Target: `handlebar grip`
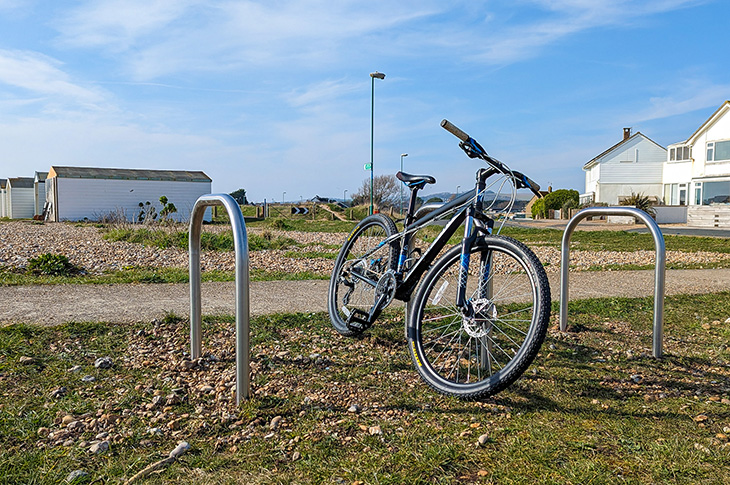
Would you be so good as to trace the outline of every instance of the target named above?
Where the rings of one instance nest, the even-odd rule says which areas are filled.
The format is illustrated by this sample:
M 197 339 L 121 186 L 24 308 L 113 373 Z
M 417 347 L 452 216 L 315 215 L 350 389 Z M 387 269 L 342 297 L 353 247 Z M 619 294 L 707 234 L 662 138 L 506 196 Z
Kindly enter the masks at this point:
M 528 177 L 525 177 L 529 184 L 530 184 L 531 188 L 535 193 L 539 193 L 540 189 L 540 185 L 538 184 Z
M 445 129 L 464 142 L 465 142 L 470 138 L 469 135 L 444 118 L 441 122 L 441 126 Z

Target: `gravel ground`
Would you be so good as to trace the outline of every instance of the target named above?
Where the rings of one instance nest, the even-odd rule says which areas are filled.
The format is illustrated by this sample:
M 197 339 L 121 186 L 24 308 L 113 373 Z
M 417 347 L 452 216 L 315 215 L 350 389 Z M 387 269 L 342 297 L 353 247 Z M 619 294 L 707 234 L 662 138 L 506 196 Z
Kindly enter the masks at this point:
M 185 317 L 189 316 L 189 284 L 120 284 L 116 285 L 72 285 L 0 287 L 0 301 L 14 303 L 0 307 L 0 324 L 20 322 L 48 325 L 55 325 L 70 321 L 106 321 L 116 323 L 146 321 L 163 318 L 168 312 Z M 311 280 L 307 281 L 271 281 L 250 283 L 250 307 L 252 315 L 286 312 L 313 312 L 326 311 L 327 280 Z M 570 299 L 616 296 L 631 297 L 654 296 L 654 270 L 636 271 L 580 272 L 570 275 Z M 724 291 L 730 288 L 730 270 L 724 269 L 707 270 L 669 270 L 666 274 L 666 294 L 694 294 Z M 202 314 L 233 314 L 235 310 L 235 286 L 233 282 L 214 282 L 202 284 Z M 560 289 L 559 274 L 550 274 L 550 283 L 553 302 L 559 300 Z
M 143 321 L 161 317 L 168 311 L 187 316 L 189 309 L 189 285 L 89 285 L 0 287 L 0 298 L 5 302 L 14 302 L 0 309 L 0 323 L 21 321 L 52 325 L 72 320 L 91 320 L 117 322 Z M 188 268 L 188 252 L 177 249 L 158 249 L 125 242 L 104 241 L 100 229 L 89 225 L 57 224 L 39 224 L 28 221 L 14 221 L 0 224 L 0 265 L 24 268 L 29 259 L 44 253 L 58 253 L 66 255 L 72 263 L 83 267 L 90 272 L 100 272 L 134 266 Z M 256 282 L 251 285 L 251 314 L 325 310 L 327 281 Z M 586 272 L 578 271 L 571 276 L 571 298 L 613 295 L 620 296 L 653 295 L 653 271 L 630 271 Z M 712 292 L 730 288 L 730 270 L 680 270 L 667 272 L 667 294 Z M 325 258 L 293 258 L 284 256 L 286 251 L 271 250 L 250 252 L 251 269 L 292 272 L 309 271 L 320 274 L 329 274 L 334 260 Z M 578 270 L 599 264 L 654 264 L 654 251 L 620 252 L 594 252 L 572 251 L 571 262 Z M 234 283 L 208 283 L 203 285 L 203 312 L 208 314 L 231 313 L 234 307 Z M 300 251 L 337 252 L 328 246 L 342 244 L 345 234 L 290 232 L 280 233 L 268 230 L 275 237 L 282 234 L 308 246 Z M 560 251 L 555 247 L 533 247 L 550 275 L 553 299 L 558 299 Z M 730 255 L 706 252 L 686 253 L 669 251 L 666 262 L 705 263 L 727 259 Z M 203 252 L 201 259 L 203 270 L 218 269 L 231 270 L 235 267 L 233 253 Z
M 188 251 L 174 248 L 160 249 L 122 241 L 108 241 L 103 239 L 101 229 L 88 225 L 79 225 L 60 223 L 50 223 L 40 224 L 29 221 L 13 221 L 0 224 L 0 266 L 24 268 L 30 259 L 45 253 L 65 254 L 72 263 L 83 268 L 91 274 L 137 266 L 144 267 L 188 267 Z M 284 250 L 251 251 L 250 256 L 250 267 L 254 270 L 283 271 L 291 273 L 308 271 L 323 275 L 330 274 L 334 259 L 305 257 L 293 258 L 284 255 L 293 253 L 319 252 L 336 254 L 347 234 L 340 234 L 266 230 L 255 228 L 248 231 L 253 234 L 267 232 L 273 237 L 284 236 L 306 246 Z M 597 265 L 650 265 L 654 263 L 655 251 L 618 252 L 614 251 L 576 251 L 571 252 L 571 264 L 578 270 Z M 730 259 L 730 254 L 707 252 L 686 253 L 675 251 L 667 251 L 667 263 L 707 263 Z M 234 270 L 235 264 L 233 252 L 204 251 L 201 255 L 201 266 L 203 270 Z M 546 267 L 548 273 L 559 271 L 560 253 L 559 248 L 538 246 L 532 248 Z M 206 230 L 220 231 L 228 228 L 219 226 L 206 226 Z

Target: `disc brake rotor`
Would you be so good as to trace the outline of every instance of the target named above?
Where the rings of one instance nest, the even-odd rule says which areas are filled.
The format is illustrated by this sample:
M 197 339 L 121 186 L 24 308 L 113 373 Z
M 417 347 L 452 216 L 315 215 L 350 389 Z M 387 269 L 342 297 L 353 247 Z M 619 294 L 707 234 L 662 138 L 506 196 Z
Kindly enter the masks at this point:
M 463 317 L 463 324 L 464 330 L 471 338 L 479 338 L 487 336 L 492 332 L 493 321 L 497 319 L 497 311 L 496 307 L 492 301 L 488 299 L 476 299 L 471 301 L 474 311 L 474 317 Z

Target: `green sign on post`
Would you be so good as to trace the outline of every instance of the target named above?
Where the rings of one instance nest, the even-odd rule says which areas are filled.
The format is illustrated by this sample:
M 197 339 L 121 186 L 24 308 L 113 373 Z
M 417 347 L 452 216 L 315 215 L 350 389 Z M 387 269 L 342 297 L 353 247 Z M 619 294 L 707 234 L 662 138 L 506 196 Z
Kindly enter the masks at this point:
M 372 164 L 370 163 L 368 163 L 364 165 L 364 170 L 371 170 L 372 168 Z

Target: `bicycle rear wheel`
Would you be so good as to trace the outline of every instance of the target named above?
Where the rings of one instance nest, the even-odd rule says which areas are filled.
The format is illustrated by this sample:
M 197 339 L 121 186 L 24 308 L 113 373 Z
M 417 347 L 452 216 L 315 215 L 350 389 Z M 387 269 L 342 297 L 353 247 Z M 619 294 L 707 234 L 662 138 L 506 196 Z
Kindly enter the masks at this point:
M 398 232 L 393 220 L 382 214 L 374 214 L 363 219 L 349 235 L 336 260 L 329 286 L 328 297 L 328 310 L 333 327 L 341 334 L 347 336 L 357 335 L 362 332 L 346 323 L 353 313 L 368 314 L 376 301 L 376 296 L 385 291 L 395 291 L 389 285 L 395 284 L 383 275 L 397 268 L 398 247 L 396 243 L 379 245 L 388 237 Z M 376 289 L 378 282 L 382 284 Z M 382 287 L 388 285 L 387 289 Z
M 459 274 L 461 247 L 457 245 L 434 263 L 417 291 L 408 323 L 408 345 L 414 365 L 423 379 L 438 392 L 469 400 L 482 398 L 499 392 L 517 380 L 535 358 L 544 339 L 549 321 L 551 302 L 549 284 L 542 264 L 530 249 L 516 240 L 500 236 L 490 236 L 484 238 L 472 247 L 468 276 L 466 297 L 473 309 L 472 315 L 464 315 L 456 303 Z

